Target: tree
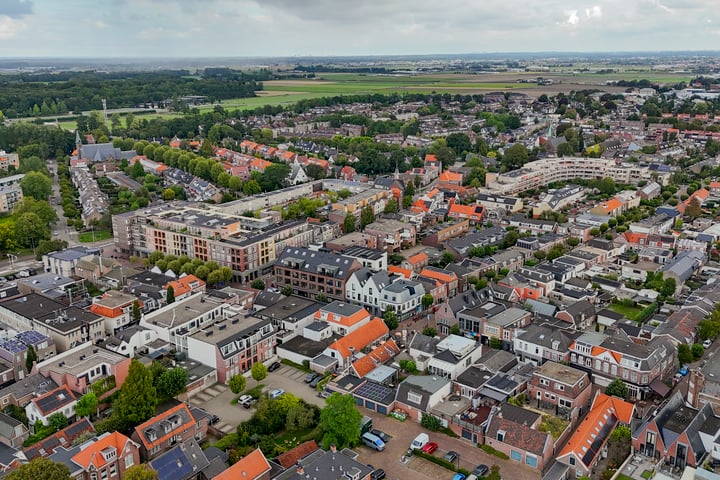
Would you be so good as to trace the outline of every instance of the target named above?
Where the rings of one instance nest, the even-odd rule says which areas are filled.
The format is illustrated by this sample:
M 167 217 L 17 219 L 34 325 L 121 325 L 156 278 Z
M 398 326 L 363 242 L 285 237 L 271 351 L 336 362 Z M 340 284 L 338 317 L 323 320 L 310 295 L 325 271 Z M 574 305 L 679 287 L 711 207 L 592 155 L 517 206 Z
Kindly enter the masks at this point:
M 613 195 L 616 191 L 616 186 L 614 180 L 610 177 L 605 177 L 597 182 L 597 187 L 600 193 L 607 195 Z
M 162 195 L 163 200 L 170 201 L 174 200 L 176 195 L 174 190 L 170 188 L 166 188 L 168 189 L 165 189 Z
M 428 336 L 433 337 L 437 336 L 437 331 L 435 328 L 431 327 L 427 326 L 429 327 L 425 327 L 422 331 L 422 334 Z
M 133 302 L 132 311 L 132 315 L 133 321 L 138 322 L 141 318 L 141 311 L 138 299 Z
M 686 344 L 678 344 L 678 352 L 677 356 L 679 361 L 681 365 L 689 364 L 694 360 L 691 349 L 690 345 Z
M 523 166 L 527 161 L 529 156 L 527 148 L 522 143 L 516 143 L 508 148 L 503 155 L 501 163 L 509 169 L 516 169 Z
M 684 214 L 692 219 L 698 218 L 702 214 L 702 210 L 700 202 L 698 198 L 694 196 L 687 205 Z
M 6 478 L 8 480 L 72 480 L 68 467 L 63 464 L 54 462 L 46 458 L 38 457 L 26 464 L 22 464 L 16 469 L 11 471 Z
M 406 359 L 404 359 L 399 361 L 399 365 L 402 371 L 404 371 L 408 373 L 409 374 L 414 374 L 418 373 L 417 367 L 416 363 L 412 360 Z
M 568 239 L 567 237 L 566 244 L 570 247 L 575 247 L 580 244 L 580 239 L 576 237 L 569 237 Z
M 397 316 L 394 311 L 390 310 L 386 310 L 383 316 L 383 319 L 389 330 L 395 330 L 399 324 Z
M 20 185 L 24 196 L 33 198 L 37 200 L 47 201 L 52 192 L 52 180 L 44 174 L 39 172 L 28 172 L 21 180 Z
M 362 209 L 360 219 L 360 231 L 364 230 L 366 226 L 374 222 L 375 220 L 375 215 L 373 209 L 371 205 L 367 205 Z
M 434 297 L 430 294 L 425 294 L 422 298 L 422 302 L 423 308 L 427 310 L 434 302 Z
M 698 327 L 698 333 L 701 339 L 706 340 L 714 340 L 720 333 L 720 321 L 715 321 L 711 318 L 709 318 L 699 322 Z
M 35 362 L 37 362 L 38 358 L 37 354 L 33 346 L 29 345 L 26 352 L 26 357 L 25 361 L 26 373 L 30 373 Z
M 324 434 L 322 440 L 323 448 L 329 448 L 332 443 L 340 450 L 347 447 L 353 446 L 359 442 L 361 431 L 361 426 L 362 416 L 355 406 L 355 400 L 353 396 L 349 395 L 343 395 L 336 392 L 326 399 L 326 405 L 321 411 L 319 424 Z
M 445 250 L 438 261 L 438 266 L 439 264 L 440 268 L 444 268 L 449 264 L 453 262 L 455 262 L 456 258 L 455 258 L 454 254 L 449 251 Z
M 675 294 L 676 290 L 676 280 L 670 277 L 665 279 L 664 280 L 659 290 L 660 294 L 666 297 L 671 297 Z
M 228 385 L 232 393 L 238 394 L 245 389 L 247 382 L 246 378 L 243 375 L 237 374 L 231 377 L 228 383 Z
M 48 423 L 51 428 L 55 431 L 59 431 L 68 426 L 68 418 L 62 413 L 58 412 L 53 414 L 48 417 Z
M 145 176 L 145 172 L 143 166 L 140 161 L 136 161 L 132 166 L 130 170 L 130 175 L 133 179 L 137 179 L 141 177 Z
M 393 198 L 391 198 L 386 204 L 384 208 L 384 213 L 387 214 L 396 213 L 398 210 L 398 203 L 397 199 Z
M 606 388 L 605 393 L 610 396 L 615 396 L 624 399 L 627 397 L 628 391 L 627 385 L 619 378 L 615 378 Z
M 260 279 L 256 279 L 252 281 L 251 286 L 254 289 L 260 290 L 264 290 L 265 288 L 265 283 Z
M 438 431 L 442 426 L 440 419 L 433 415 L 429 414 L 423 413 L 421 417 L 421 425 L 425 428 L 431 431 Z
M 357 218 L 353 215 L 351 214 L 347 214 L 343 222 L 343 229 L 345 233 L 350 233 L 355 231 L 356 229 Z
M 147 464 L 137 464 L 139 465 L 134 465 L 127 469 L 124 474 L 124 480 L 157 480 L 158 476 L 157 471 L 153 469 Z
M 174 291 L 174 287 L 171 285 L 167 287 L 166 296 L 166 302 L 168 305 L 174 303 L 175 301 Z
M 406 187 L 405 185 L 404 195 L 412 197 L 415 193 L 415 188 L 413 182 L 407 182 Z M 415 177 L 418 178 L 420 177 Z
M 149 369 L 137 360 L 133 359 L 130 366 L 128 375 L 117 399 L 113 405 L 122 423 L 127 428 L 136 426 L 154 416 L 157 399 L 157 392 L 153 384 L 152 374 Z
M 403 209 L 407 209 L 412 205 L 413 201 L 413 197 L 410 195 L 406 195 L 402 197 L 402 207 Z
M 17 217 L 27 212 L 31 212 L 35 213 L 40 217 L 42 221 L 48 224 L 56 222 L 58 219 L 56 212 L 52 206 L 48 202 L 35 199 L 31 197 L 25 197 L 21 202 L 17 204 L 13 210 L 13 214 Z
M 27 246 L 38 244 L 41 240 L 49 238 L 49 228 L 36 213 L 28 212 L 21 215 L 15 222 L 15 232 L 17 242 L 22 245 Z
M 82 396 L 78 401 L 75 408 L 75 412 L 78 417 L 88 417 L 92 415 L 96 410 L 98 405 L 98 398 L 94 392 L 89 392 Z
M 704 352 L 704 347 L 700 344 L 696 343 L 692 345 L 691 350 L 692 355 L 694 359 L 698 359 L 702 356 Z
M 267 367 L 261 362 L 257 362 L 253 364 L 251 370 L 251 374 L 252 378 L 258 382 L 262 381 L 263 379 L 267 377 L 268 372 L 267 371 Z
M 177 368 L 167 369 L 162 373 L 157 381 L 157 391 L 160 396 L 166 398 L 172 398 L 187 390 L 188 375 L 186 370 L 180 367 L 175 367 Z
M 288 410 L 286 416 L 286 425 L 288 430 L 292 432 L 297 431 L 303 431 L 313 426 L 314 427 L 316 415 L 318 411 L 317 407 L 309 405 L 301 400 L 299 403 L 291 406 Z
M 293 293 L 293 289 L 291 285 L 286 285 L 282 287 L 281 291 L 282 295 L 287 296 L 291 296 Z

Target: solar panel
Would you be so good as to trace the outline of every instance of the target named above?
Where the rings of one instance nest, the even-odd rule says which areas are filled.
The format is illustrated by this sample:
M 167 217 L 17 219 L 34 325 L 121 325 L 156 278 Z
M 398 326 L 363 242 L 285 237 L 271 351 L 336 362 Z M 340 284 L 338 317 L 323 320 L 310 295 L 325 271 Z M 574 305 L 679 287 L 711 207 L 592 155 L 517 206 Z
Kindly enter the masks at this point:
M 383 385 L 369 382 L 367 382 L 358 389 L 355 394 L 362 397 L 375 402 L 380 401 L 384 399 L 391 394 L 393 390 Z
M 180 478 L 184 478 L 194 470 L 181 448 L 178 446 L 169 451 L 156 459 L 150 462 L 153 469 L 157 471 L 159 480 L 172 480 Z

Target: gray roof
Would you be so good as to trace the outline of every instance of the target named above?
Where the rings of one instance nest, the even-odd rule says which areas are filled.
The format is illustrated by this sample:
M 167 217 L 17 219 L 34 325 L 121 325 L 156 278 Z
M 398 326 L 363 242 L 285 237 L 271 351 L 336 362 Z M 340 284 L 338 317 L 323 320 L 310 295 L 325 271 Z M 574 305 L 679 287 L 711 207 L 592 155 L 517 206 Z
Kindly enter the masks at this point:
M 423 334 L 417 331 L 410 342 L 409 347 L 411 349 L 418 350 L 428 354 L 433 355 L 436 351 L 436 347 L 440 340 Z
M 334 301 L 330 303 L 322 306 L 322 310 L 331 313 L 338 315 L 345 316 L 351 316 L 356 313 L 364 309 L 362 306 L 356 305 L 348 302 L 340 301 Z
M 86 323 L 95 323 L 103 318 L 92 313 L 73 306 L 69 307 L 42 295 L 32 293 L 24 296 L 9 299 L 0 303 L 0 307 L 11 311 L 16 314 L 25 318 L 41 322 L 48 328 L 64 332 L 67 332 L 75 329 Z
M 494 374 L 492 371 L 475 366 L 471 366 L 458 376 L 455 382 L 462 385 L 467 386 L 474 389 L 482 387 Z
M 506 372 L 513 368 L 517 363 L 517 357 L 508 351 L 502 350 L 490 349 L 478 360 L 477 365 L 492 372 L 496 372 L 501 371 Z
M 353 270 L 357 268 L 357 261 L 353 258 L 342 255 L 311 250 L 303 247 L 287 247 L 282 251 L 277 260 L 276 265 L 288 268 L 300 270 L 315 273 L 319 273 L 324 272 L 330 276 L 345 279 L 349 277 Z
M 489 289 L 484 289 L 480 290 L 470 289 L 456 295 L 448 300 L 448 305 L 455 315 L 460 311 L 476 307 L 486 302 L 491 297 L 491 293 Z
M 100 249 L 94 248 L 90 248 L 83 246 L 74 246 L 76 247 L 67 248 L 63 250 L 59 251 L 52 252 L 47 254 L 48 257 L 53 258 L 64 261 L 71 261 L 78 260 L 86 256 L 91 255 L 98 254 Z
M 677 276 L 680 281 L 684 282 L 689 279 L 700 265 L 704 262 L 705 258 L 704 253 L 695 251 L 684 251 L 679 254 L 669 263 L 662 266 L 660 270 L 661 272 L 672 273 Z
M 557 308 L 555 305 L 540 301 L 532 299 L 526 299 L 524 303 L 531 311 L 545 315 L 552 316 L 557 312 Z
M 306 475 L 297 474 L 296 468 L 290 468 L 278 476 L 275 480 L 307 480 L 306 476 L 312 474 L 311 478 L 324 479 L 349 478 L 342 473 L 353 475 L 351 478 L 368 478 L 373 469 L 367 465 L 359 462 L 345 453 L 345 451 L 337 452 L 318 450 L 302 459 L 302 465 L 305 470 Z

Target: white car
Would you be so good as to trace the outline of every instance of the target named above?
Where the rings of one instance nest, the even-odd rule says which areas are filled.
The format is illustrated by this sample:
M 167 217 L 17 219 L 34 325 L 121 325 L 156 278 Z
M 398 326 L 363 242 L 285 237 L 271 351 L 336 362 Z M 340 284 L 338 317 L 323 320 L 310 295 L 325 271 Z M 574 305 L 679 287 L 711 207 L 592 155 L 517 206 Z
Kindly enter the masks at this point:
M 244 405 L 252 401 L 253 399 L 253 397 L 249 395 L 243 395 L 238 399 L 237 404 L 245 406 Z
M 706 349 L 710 348 L 713 342 L 709 339 L 708 339 L 703 342 L 702 346 Z
M 282 389 L 274 389 L 270 391 L 268 395 L 269 399 L 274 399 L 279 397 L 285 393 L 286 392 Z

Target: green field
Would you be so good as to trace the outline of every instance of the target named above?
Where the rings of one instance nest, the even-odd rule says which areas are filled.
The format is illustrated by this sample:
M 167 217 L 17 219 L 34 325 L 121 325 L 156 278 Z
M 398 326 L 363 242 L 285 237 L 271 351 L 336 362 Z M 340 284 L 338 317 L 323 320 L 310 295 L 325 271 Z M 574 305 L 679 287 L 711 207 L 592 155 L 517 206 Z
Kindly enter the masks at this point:
M 84 243 L 95 242 L 110 239 L 112 238 L 112 233 L 106 230 L 100 230 L 102 231 L 88 232 L 83 232 L 78 235 L 78 241 Z
M 622 315 L 631 320 L 635 321 L 638 317 L 642 310 L 642 307 L 634 306 L 628 306 L 617 303 L 612 303 L 607 307 L 611 310 Z

